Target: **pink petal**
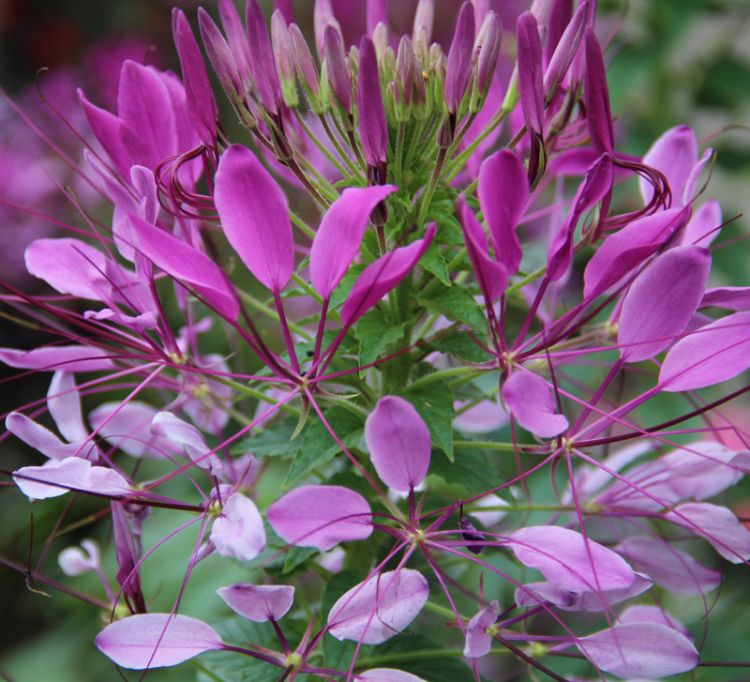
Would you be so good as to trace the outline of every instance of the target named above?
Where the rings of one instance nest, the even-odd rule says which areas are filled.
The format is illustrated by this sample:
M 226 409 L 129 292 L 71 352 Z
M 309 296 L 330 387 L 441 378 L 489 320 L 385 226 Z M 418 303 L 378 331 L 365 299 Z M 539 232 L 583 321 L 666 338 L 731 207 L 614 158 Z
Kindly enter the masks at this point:
M 576 644 L 583 654 L 598 668 L 623 678 L 660 678 L 691 670 L 698 664 L 699 656 L 693 644 L 684 636 L 670 626 L 646 622 L 621 624 L 581 639 Z
M 27 247 L 25 254 L 26 267 L 29 273 L 45 281 L 58 292 L 68 294 L 85 299 L 102 300 L 110 288 L 105 276 L 106 260 L 104 253 L 77 239 L 65 238 L 36 240 Z
M 254 622 L 264 622 L 272 619 L 279 620 L 289 611 L 293 603 L 295 589 L 291 586 L 285 585 L 255 585 L 247 583 L 240 583 L 218 589 L 217 592 L 230 608 L 240 615 Z
M 620 623 L 655 623 L 673 628 L 684 635 L 689 637 L 689 633 L 686 628 L 668 613 L 658 606 L 645 604 L 638 604 L 629 607 L 621 613 L 619 619 Z
M 233 493 L 224 502 L 221 513 L 214 522 L 210 535 L 210 539 L 219 554 L 243 561 L 250 561 L 263 551 L 267 542 L 262 519 L 253 501 L 239 493 Z
M 207 651 L 221 649 L 223 645 L 218 633 L 202 621 L 186 616 L 167 614 L 138 614 L 115 622 L 107 626 L 96 638 L 95 642 L 99 650 L 121 667 L 132 669 L 141 669 L 174 666 Z
M 469 620 L 466 629 L 466 635 L 464 651 L 464 656 L 470 658 L 477 658 L 485 656 L 490 651 L 492 643 L 492 638 L 486 631 L 488 627 L 496 622 L 499 614 L 499 606 L 498 601 L 494 600 L 484 607 Z
M 19 489 L 31 499 L 45 499 L 62 495 L 72 490 L 82 492 L 113 496 L 129 495 L 133 492 L 126 479 L 117 472 L 105 467 L 92 465 L 90 461 L 77 457 L 69 457 L 61 460 L 50 460 L 45 465 L 23 467 L 13 472 L 14 481 Z
M 618 281 L 660 248 L 678 230 L 684 226 L 690 215 L 690 208 L 676 208 L 663 211 L 634 220 L 625 227 L 608 237 L 590 260 L 584 272 L 584 298 L 597 297 Z
M 508 273 L 504 265 L 491 259 L 488 253 L 487 240 L 483 230 L 473 213 L 467 206 L 462 195 L 457 201 L 457 210 L 461 224 L 468 255 L 480 286 L 487 302 L 494 302 L 505 292 L 508 282 Z M 513 238 L 516 234 L 512 233 Z
M 0 361 L 11 367 L 25 369 L 31 369 L 41 371 L 51 371 L 59 369 L 69 372 L 86 372 L 110 369 L 114 366 L 104 349 L 80 345 L 70 345 L 68 346 L 52 346 L 36 348 L 28 351 L 8 348 L 0 348 Z
M 382 98 L 379 75 L 378 63 L 374 43 L 367 37 L 363 37 L 360 43 L 360 63 L 358 75 L 357 100 L 358 112 L 358 125 L 363 154 L 367 163 L 371 167 L 379 169 L 386 163 L 388 147 L 388 128 Z
M 750 287 L 716 287 L 718 288 L 706 289 L 700 305 L 701 308 L 710 307 L 717 307 L 735 311 L 746 311 L 750 310 Z
M 475 34 L 475 24 L 474 9 L 472 3 L 463 3 L 459 11 L 453 36 L 447 58 L 444 85 L 445 102 L 450 113 L 455 114 L 459 107 L 466 91 L 471 73 L 471 64 Z
M 564 589 L 574 591 L 612 590 L 630 587 L 635 579 L 635 573 L 617 553 L 589 539 L 587 543 L 581 534 L 565 528 L 554 526 L 533 526 L 520 529 L 511 534 L 509 541 L 512 550 L 520 562 L 541 572 L 547 580 L 555 586 Z
M 49 411 L 60 432 L 66 440 L 72 443 L 81 443 L 88 438 L 88 431 L 84 423 L 81 408 L 80 395 L 75 383 L 74 376 L 70 372 L 57 371 L 53 375 L 47 395 L 47 403 Z
M 643 158 L 643 163 L 660 171 L 665 175 L 668 181 L 674 206 L 683 206 L 683 197 L 688 178 L 694 166 L 698 160 L 697 140 L 694 132 L 688 125 L 681 125 L 670 129 L 661 135 L 654 143 Z M 650 201 L 653 195 L 653 185 L 644 179 L 639 179 L 639 185 L 642 196 L 646 204 Z
M 387 253 L 365 268 L 355 283 L 341 311 L 343 323 L 348 326 L 353 324 L 405 278 L 415 266 L 432 241 L 436 231 L 434 224 L 428 227 L 424 238 L 415 241 L 407 246 L 397 248 Z
M 711 265 L 710 252 L 700 247 L 684 246 L 672 249 L 659 256 L 635 281 L 626 295 L 623 304 L 619 322 L 618 340 L 621 356 L 626 362 L 637 362 L 651 358 L 672 344 L 682 334 L 699 304 L 704 292 Z
M 516 32 L 518 47 L 518 83 L 523 114 L 528 131 L 537 135 L 542 135 L 544 123 L 544 105 L 542 48 L 537 21 L 533 13 L 529 11 L 521 14 L 517 21 Z
M 671 392 L 686 391 L 714 385 L 732 378 L 744 371 L 750 366 L 750 312 L 741 312 L 720 319 L 702 327 L 677 342 L 667 355 L 660 371 L 659 381 L 663 386 L 663 390 Z
M 90 424 L 107 443 L 133 457 L 140 457 L 147 455 L 162 458 L 167 454 L 174 451 L 174 446 L 170 446 L 170 440 L 153 434 L 151 430 L 152 421 L 157 414 L 157 410 L 149 405 L 136 400 L 132 400 L 124 404 L 117 402 L 104 403 L 88 414 Z M 116 414 L 110 418 L 116 409 Z
M 215 475 L 219 474 L 223 467 L 215 454 L 207 454 L 211 451 L 199 430 L 194 426 L 168 412 L 159 412 L 153 418 L 151 426 L 151 433 L 172 444 L 170 451 L 181 451 L 200 468 L 208 470 Z
M 365 498 L 355 492 L 340 486 L 316 485 L 307 485 L 295 489 L 284 495 L 270 506 L 267 511 L 268 520 L 275 532 L 288 543 L 304 547 L 315 547 L 323 551 L 327 551 L 340 542 L 366 539 L 372 534 L 371 509 Z
M 373 682 L 427 682 L 426 680 L 410 673 L 394 669 L 382 668 L 368 670 L 355 676 L 356 681 Z
M 551 438 L 564 432 L 569 426 L 568 421 L 564 415 L 557 413 L 557 406 L 554 395 L 553 389 L 544 379 L 537 375 L 523 370 L 519 370 L 513 373 L 504 383 L 502 389 L 502 397 L 512 415 L 524 429 L 541 438 Z
M 496 153 L 486 159 L 480 169 L 477 189 L 481 207 L 483 212 L 492 238 L 496 259 L 505 266 L 509 274 L 515 274 L 518 270 L 522 256 L 521 246 L 516 233 L 519 222 L 526 208 L 529 194 L 528 182 L 523 164 L 513 152 L 505 150 Z
M 385 396 L 380 398 L 365 422 L 365 437 L 372 461 L 380 479 L 396 492 L 405 493 L 416 487 L 424 480 L 429 468 L 431 452 L 431 441 L 429 429 L 411 403 L 397 396 Z
M 686 503 L 678 506 L 673 511 L 666 513 L 665 518 L 697 535 L 706 539 L 722 557 L 731 562 L 737 564 L 750 560 L 750 533 L 730 510 L 724 507 L 706 503 Z
M 339 598 L 330 611 L 327 620 L 330 634 L 337 639 L 359 641 L 365 644 L 380 644 L 400 633 L 413 621 L 425 605 L 429 596 L 429 587 L 426 579 L 417 570 L 405 569 L 376 574 L 352 588 Z
M 680 238 L 680 244 L 691 244 L 708 248 L 715 239 L 719 235 L 721 230 L 717 229 L 722 225 L 722 214 L 720 205 L 717 199 L 709 199 L 696 211 L 688 223 Z
M 227 320 L 235 320 L 239 313 L 239 306 L 235 292 L 224 272 L 203 253 L 163 230 L 152 226 L 138 216 L 131 214 L 130 219 L 135 230 L 138 251 L 168 274 L 194 290 L 212 307 Z
M 614 137 L 606 72 L 602 51 L 592 26 L 588 26 L 585 32 L 584 52 L 585 56 L 584 101 L 587 122 L 593 146 L 600 153 L 613 153 Z
M 721 574 L 703 566 L 688 554 L 659 539 L 639 536 L 624 539 L 617 547 L 617 551 L 638 569 L 650 575 L 656 583 L 675 593 L 684 594 L 704 594 L 718 587 L 721 582 Z
M 398 188 L 394 184 L 364 188 L 347 188 L 326 212 L 316 233 L 310 252 L 310 275 L 313 286 L 322 298 L 327 299 L 341 280 L 356 256 L 372 212 L 377 205 Z
M 214 199 L 224 232 L 228 240 L 252 274 L 269 289 L 279 292 L 289 282 L 294 268 L 294 248 L 292 230 L 286 198 L 274 179 L 250 150 L 240 145 L 232 145 L 222 155 L 216 175 Z
M 50 430 L 27 417 L 26 415 L 16 412 L 11 412 L 5 420 L 6 429 L 29 446 L 52 460 L 61 460 L 73 456 L 79 447 L 79 443 L 65 443 Z

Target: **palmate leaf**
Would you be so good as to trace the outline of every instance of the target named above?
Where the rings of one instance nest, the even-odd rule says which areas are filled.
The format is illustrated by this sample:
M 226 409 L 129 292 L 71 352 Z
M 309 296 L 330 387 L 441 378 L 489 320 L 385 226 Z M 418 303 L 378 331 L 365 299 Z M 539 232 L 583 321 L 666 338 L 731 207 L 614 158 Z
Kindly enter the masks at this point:
M 470 293 L 465 289 L 458 286 L 447 287 L 441 286 L 427 297 L 423 296 L 418 298 L 418 302 L 426 307 L 430 312 L 440 314 L 452 321 L 460 322 L 480 333 L 484 333 L 487 327 L 487 323 L 485 315 Z
M 389 344 L 397 342 L 402 338 L 406 323 L 390 324 L 387 320 L 385 315 L 380 309 L 373 309 L 363 316 L 358 322 L 355 329 L 355 334 L 360 343 L 359 357 L 361 365 L 366 365 L 381 357 Z
M 443 382 L 433 382 L 428 385 L 403 392 L 401 396 L 413 404 L 415 408 L 427 425 L 430 432 L 433 447 L 441 449 L 452 462 L 453 458 L 453 428 L 452 424 L 455 414 L 452 390 Z

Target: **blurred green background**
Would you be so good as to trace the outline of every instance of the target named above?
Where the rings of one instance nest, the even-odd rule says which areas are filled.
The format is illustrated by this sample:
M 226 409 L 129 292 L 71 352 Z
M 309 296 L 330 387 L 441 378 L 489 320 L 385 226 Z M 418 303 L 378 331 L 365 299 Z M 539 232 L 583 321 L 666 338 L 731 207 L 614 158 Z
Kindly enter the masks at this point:
M 683 122 L 696 127 L 699 139 L 710 139 L 719 156 L 708 194 L 721 200 L 725 218 L 747 212 L 750 182 L 750 131 L 733 127 L 750 123 L 750 2 L 746 0 L 634 0 L 628 4 L 612 0 L 601 1 L 603 35 L 618 30 L 609 52 L 612 108 L 616 115 L 621 150 L 641 154 L 663 130 Z M 11 93 L 18 93 L 34 79 L 38 69 L 76 67 L 85 87 L 91 77 L 91 45 L 116 38 L 136 37 L 147 51 L 147 62 L 175 67 L 170 41 L 170 3 L 165 0 L 66 0 L 0 0 L 0 84 Z M 91 682 L 117 678 L 111 665 L 93 649 L 93 638 L 102 625 L 93 608 L 52 590 L 46 595 L 26 589 L 23 575 L 0 565 L 0 679 L 17 681 Z M 750 660 L 750 620 L 745 616 L 750 595 L 747 568 L 726 565 L 727 578 L 707 631 L 703 655 L 706 660 Z M 0 554 L 25 565 L 31 541 L 36 562 L 44 540 L 67 500 L 49 501 L 32 507 L 13 488 L 1 487 L 0 498 Z M 195 570 L 184 604 L 184 612 L 214 620 L 227 614 L 213 592 L 218 586 L 251 578 L 246 568 L 210 558 Z M 195 540 L 195 533 L 187 530 L 146 563 L 146 589 L 163 608 L 169 608 Z M 745 247 L 717 249 L 714 277 L 717 282 L 750 285 L 750 265 Z M 48 378 L 44 376 L 0 386 L 3 411 L 44 394 Z M 74 531 L 51 547 L 46 573 L 60 579 L 55 557 L 62 548 L 92 535 L 107 545 L 106 527 Z M 149 547 L 186 518 L 171 512 L 161 512 L 146 525 L 145 547 Z M 697 669 L 692 680 L 749 680 L 750 669 Z M 34 342 L 33 334 L 3 321 L 0 325 L 0 345 L 27 346 Z M 0 444 L 3 469 L 12 469 L 29 461 L 17 441 Z M 147 679 L 167 682 L 187 679 L 189 666 L 179 670 L 150 672 Z M 747 218 L 742 218 L 724 231 L 721 242 L 748 234 Z M 96 580 L 90 576 L 65 580 L 77 589 L 96 592 Z M 748 484 L 730 492 L 727 503 L 735 506 L 748 497 Z M 700 641 L 702 609 L 688 622 Z M 81 519 L 99 507 L 80 505 L 72 519 Z M 180 4 L 192 17 L 197 3 L 184 2 Z M 303 2 L 297 6 L 309 13 L 311 3 Z M 740 405 L 740 412 L 750 417 L 747 407 Z M 30 536 L 32 514 L 34 537 Z

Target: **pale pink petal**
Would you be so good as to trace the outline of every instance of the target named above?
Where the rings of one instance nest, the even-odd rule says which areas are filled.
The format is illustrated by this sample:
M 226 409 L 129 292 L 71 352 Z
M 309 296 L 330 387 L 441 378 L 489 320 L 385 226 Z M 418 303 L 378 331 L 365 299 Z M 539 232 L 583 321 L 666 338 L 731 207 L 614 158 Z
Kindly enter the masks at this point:
M 68 346 L 52 346 L 36 348 L 28 351 L 8 348 L 0 348 L 0 361 L 11 367 L 25 369 L 32 369 L 40 371 L 52 371 L 60 369 L 70 372 L 87 372 L 113 368 L 113 363 L 104 349 L 80 345 L 70 345 Z
M 498 617 L 499 611 L 499 606 L 498 601 L 494 600 L 481 609 L 469 620 L 466 629 L 466 634 L 464 650 L 464 656 L 471 658 L 477 658 L 485 656 L 490 651 L 492 643 L 492 638 L 487 632 L 487 628 L 495 623 Z
M 681 125 L 670 129 L 661 135 L 653 144 L 643 158 L 643 163 L 660 171 L 666 176 L 671 193 L 673 205 L 679 206 L 683 205 L 683 198 L 690 173 L 698 160 L 698 148 L 695 133 L 688 125 Z M 653 195 L 653 185 L 641 177 L 638 184 L 645 204 L 650 201 Z
M 431 439 L 427 426 L 411 403 L 397 396 L 383 396 L 368 417 L 365 424 L 365 436 L 371 459 L 379 477 L 392 489 L 398 492 L 405 493 L 419 485 L 424 479 L 429 469 L 431 450 Z
M 295 589 L 291 586 L 285 585 L 255 585 L 247 583 L 238 583 L 231 586 L 221 588 L 216 591 L 230 608 L 240 615 L 254 622 L 264 622 L 272 619 L 279 620 L 289 611 L 293 603 Z
M 282 496 L 268 508 L 267 514 L 268 520 L 275 532 L 288 543 L 305 547 L 315 547 L 323 551 L 327 551 L 340 542 L 366 539 L 373 531 L 370 506 L 363 496 L 342 486 L 308 485 L 297 488 Z
M 95 642 L 99 650 L 121 667 L 131 669 L 142 669 L 164 667 L 176 665 L 207 651 L 221 649 L 223 644 L 218 633 L 202 621 L 186 616 L 154 613 L 130 616 L 109 625 L 97 636 Z
M 214 522 L 209 538 L 220 555 L 232 557 L 242 561 L 250 561 L 263 551 L 267 542 L 262 519 L 253 501 L 239 493 L 234 493 L 225 500 L 220 514 Z
M 680 243 L 685 244 L 691 244 L 703 247 L 707 249 L 720 233 L 719 227 L 722 225 L 722 214 L 720 205 L 717 199 L 709 199 L 696 211 L 686 226 L 680 237 Z
M 370 682 L 427 682 L 426 680 L 410 673 L 394 669 L 383 668 L 379 668 L 366 671 L 357 675 L 355 679 L 359 681 Z
M 19 489 L 30 499 L 45 499 L 62 495 L 72 490 L 81 492 L 113 496 L 131 495 L 132 490 L 124 477 L 114 470 L 104 467 L 92 465 L 90 461 L 77 457 L 69 457 L 61 460 L 51 460 L 44 465 L 23 467 L 13 473 L 14 481 Z
M 91 412 L 88 417 L 92 428 L 96 429 L 99 436 L 113 446 L 134 457 L 141 457 L 145 455 L 161 458 L 175 450 L 174 446 L 170 446 L 170 440 L 156 435 L 151 430 L 152 421 L 157 413 L 156 409 L 140 401 L 133 400 L 124 404 L 117 402 L 104 403 Z
M 565 416 L 558 413 L 553 388 L 541 377 L 528 371 L 515 371 L 504 383 L 502 389 L 502 397 L 511 414 L 523 428 L 540 438 L 551 438 L 564 432 L 568 427 L 569 423 Z
M 29 446 L 52 460 L 61 460 L 73 456 L 79 447 L 77 443 L 65 443 L 47 428 L 35 422 L 22 413 L 11 412 L 5 420 L 6 429 Z
M 89 434 L 82 417 L 80 396 L 72 373 L 57 371 L 53 375 L 47 395 L 47 403 L 49 411 L 60 432 L 67 441 L 74 443 L 79 443 L 87 439 Z
M 429 587 L 426 579 L 418 571 L 411 569 L 402 569 L 377 574 L 352 588 L 339 598 L 330 611 L 327 619 L 330 634 L 337 639 L 359 641 L 365 644 L 379 644 L 395 636 L 405 629 L 417 616 L 424 606 L 429 596 Z

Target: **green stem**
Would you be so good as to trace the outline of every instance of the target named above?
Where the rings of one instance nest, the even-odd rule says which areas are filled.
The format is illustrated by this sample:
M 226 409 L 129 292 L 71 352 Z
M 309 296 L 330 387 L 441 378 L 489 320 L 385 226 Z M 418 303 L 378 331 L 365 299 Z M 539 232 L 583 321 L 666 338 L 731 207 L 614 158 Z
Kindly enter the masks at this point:
M 276 321 L 280 322 L 280 318 L 278 312 L 274 310 L 245 291 L 239 291 L 240 297 L 243 301 L 259 312 Z M 312 339 L 306 330 L 293 322 L 289 321 L 289 327 L 307 341 L 311 341 Z

